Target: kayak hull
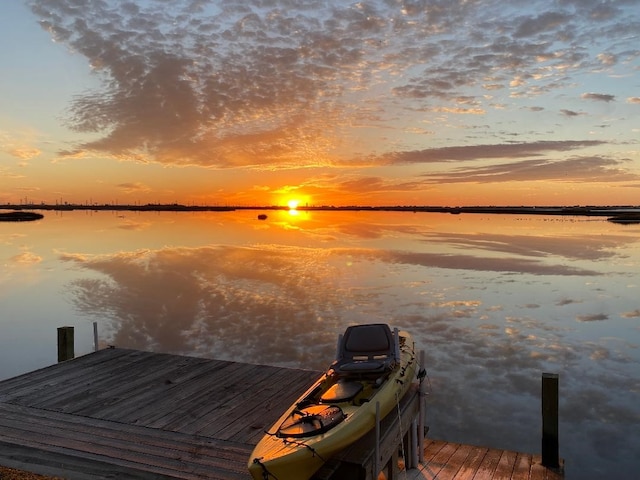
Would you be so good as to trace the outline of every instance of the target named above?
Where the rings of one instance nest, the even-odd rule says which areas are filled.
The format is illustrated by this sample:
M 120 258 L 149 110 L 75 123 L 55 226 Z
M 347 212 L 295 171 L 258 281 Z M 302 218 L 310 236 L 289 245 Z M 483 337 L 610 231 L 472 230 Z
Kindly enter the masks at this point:
M 416 375 L 417 364 L 413 341 L 409 333 L 402 331 L 397 333 L 399 358 L 391 368 L 383 372 L 357 371 L 347 374 L 337 373 L 335 368 L 331 368 L 314 383 L 280 418 L 257 444 L 248 462 L 248 469 L 254 479 L 275 478 L 282 480 L 307 480 L 333 455 L 353 443 L 375 427 L 377 404 L 382 419 L 393 410 L 408 390 Z

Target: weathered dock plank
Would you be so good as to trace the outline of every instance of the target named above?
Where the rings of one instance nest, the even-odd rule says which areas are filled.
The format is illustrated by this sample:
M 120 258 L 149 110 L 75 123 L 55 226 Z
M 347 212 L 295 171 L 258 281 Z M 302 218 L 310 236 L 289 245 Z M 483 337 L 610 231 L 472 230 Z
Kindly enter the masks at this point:
M 462 445 L 457 449 L 466 452 L 466 456 L 461 462 L 455 473 L 452 471 L 456 470 L 456 464 L 452 462 L 452 467 L 442 476 L 445 477 L 450 470 L 453 480 L 472 480 L 487 450 L 486 448 L 479 448 L 466 445 Z
M 503 451 L 498 462 L 496 467 L 495 472 L 492 478 L 494 480 L 508 480 L 512 478 L 512 476 L 517 458 L 517 453 L 510 451 Z
M 288 406 L 292 404 L 311 383 L 307 383 L 293 392 L 281 392 L 281 385 L 285 384 L 290 373 L 285 368 L 260 378 L 259 384 L 264 386 L 261 394 L 271 399 L 265 403 L 264 397 L 253 395 L 239 395 L 224 405 L 226 409 L 213 412 L 207 419 L 206 423 L 195 430 L 187 429 L 187 431 L 199 432 L 206 430 L 217 438 L 239 441 L 245 441 L 245 433 L 257 433 L 249 441 L 255 440 L 255 444 L 260 439 L 264 431 L 269 428 Z M 265 413 L 272 417 L 273 421 L 265 425 L 264 420 Z M 315 373 L 313 380 L 320 375 Z
M 166 371 L 162 376 L 162 385 L 149 386 L 138 394 L 135 402 L 129 402 L 130 408 L 124 409 L 112 405 L 109 409 L 94 413 L 103 416 L 117 416 L 118 420 L 123 422 L 140 424 L 154 428 L 166 428 L 181 431 L 184 423 L 188 421 L 200 420 L 213 409 L 220 408 L 230 385 L 237 381 L 238 375 L 242 375 L 249 367 L 229 362 L 221 362 L 203 369 L 199 365 L 197 374 L 191 377 L 186 377 L 181 380 L 175 379 L 171 371 Z M 155 403 L 156 407 L 152 409 L 135 409 L 135 403 L 142 405 Z M 158 395 L 164 396 L 165 400 L 159 403 L 155 400 Z
M 4 447 L 0 453 L 0 463 L 18 468 L 25 462 L 31 462 L 35 467 L 55 470 L 55 464 L 64 465 L 78 464 L 83 471 L 105 471 L 101 468 L 90 467 L 91 463 L 107 461 L 125 478 L 130 478 L 133 471 L 146 471 L 156 478 L 248 478 L 246 462 L 255 443 L 255 433 L 274 421 L 286 405 L 275 406 L 271 418 L 268 409 L 260 409 L 260 419 L 253 418 L 250 426 L 242 412 L 234 412 L 236 424 L 232 434 L 239 442 L 218 438 L 214 434 L 220 429 L 219 416 L 242 398 L 251 398 L 256 409 L 262 403 L 274 403 L 273 378 L 277 380 L 289 404 L 319 373 L 231 362 L 120 349 L 107 349 L 1 382 L 0 383 L 0 441 Z M 64 475 L 74 479 L 86 473 L 66 471 Z M 56 464 L 55 458 L 64 459 Z
M 253 395 L 245 395 L 249 384 L 268 386 L 279 370 L 275 369 L 260 370 L 251 365 L 237 364 L 233 368 L 220 372 L 220 378 L 215 380 L 215 392 L 207 391 L 192 394 L 182 408 L 186 414 L 167 423 L 163 418 L 151 421 L 148 425 L 158 427 L 164 424 L 164 428 L 177 429 L 189 433 L 195 433 L 206 430 L 213 436 L 221 427 L 221 420 L 229 421 L 229 412 L 234 405 L 241 403 L 244 397 L 257 398 Z M 216 396 L 215 405 L 209 398 L 213 392 Z M 245 415 L 253 413 L 248 410 L 240 413 Z M 263 401 L 265 397 L 258 395 Z
M 564 476 L 561 470 L 548 469 L 542 466 L 540 456 L 517 452 L 496 449 L 478 446 L 474 446 L 429 439 L 425 443 L 425 462 L 418 468 L 407 471 L 407 480 L 545 480 L 562 480 Z
M 473 477 L 468 477 L 461 473 L 463 467 L 469 456 L 472 452 L 471 446 L 463 445 L 458 448 L 455 448 L 453 452 L 449 457 L 445 464 L 440 469 L 438 473 L 441 477 L 449 477 L 461 480 Z M 469 471 L 474 473 L 477 467 Z M 448 450 L 451 450 L 450 446 Z
M 73 480 L 118 479 L 249 479 L 246 463 L 255 444 L 280 415 L 318 376 L 319 372 L 253 365 L 219 360 L 110 348 L 0 382 L 0 464 Z M 406 471 L 406 479 L 472 480 L 558 480 L 563 476 L 543 467 L 539 456 L 427 439 L 425 443 L 425 461 L 419 468 Z
M 491 480 L 495 472 L 502 453 L 501 451 L 493 449 L 488 449 L 479 467 L 475 476 L 474 475 L 474 480 Z
M 75 478 L 75 473 L 67 470 L 66 464 L 71 457 L 79 463 L 86 465 L 96 462 L 112 464 L 122 469 L 146 472 L 165 478 L 227 478 L 247 479 L 247 473 L 244 464 L 250 453 L 250 446 L 172 432 L 160 431 L 62 413 L 0 403 L 0 442 L 6 446 L 13 444 L 13 453 L 23 460 L 30 459 L 36 466 L 42 458 L 47 460 L 49 466 L 56 467 L 52 454 L 60 454 L 62 459 L 57 464 L 57 474 L 67 478 Z M 7 455 L 4 448 L 0 458 Z
M 90 369 L 95 368 L 95 377 L 101 377 L 100 372 L 96 369 L 100 365 L 105 365 L 105 370 L 110 370 L 114 361 L 121 357 L 120 362 L 126 362 L 125 357 L 130 356 L 130 351 L 118 349 L 101 350 L 95 354 L 79 357 L 70 362 L 64 362 L 4 380 L 0 384 L 0 401 L 23 401 L 27 402 L 39 398 L 40 394 L 48 393 L 65 379 L 81 374 L 86 374 Z

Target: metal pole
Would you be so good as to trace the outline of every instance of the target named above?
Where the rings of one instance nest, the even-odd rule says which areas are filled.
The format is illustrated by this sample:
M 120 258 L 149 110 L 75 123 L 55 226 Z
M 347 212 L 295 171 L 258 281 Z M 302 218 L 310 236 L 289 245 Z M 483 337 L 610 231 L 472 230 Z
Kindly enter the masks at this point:
M 376 402 L 376 413 L 375 436 L 375 464 L 374 462 L 375 470 L 376 477 L 380 472 L 380 406 L 379 402 Z
M 413 419 L 411 423 L 411 433 L 410 431 L 411 439 L 411 463 L 408 468 L 418 468 L 418 460 L 419 456 L 418 453 L 419 449 L 418 438 L 419 438 L 418 431 L 418 427 L 416 419 Z
M 426 414 L 425 401 L 425 391 L 424 378 L 420 380 L 419 387 L 419 407 L 418 430 L 418 447 L 419 461 L 424 464 L 425 456 L 424 447 Z M 425 354 L 424 350 L 420 350 L 420 368 L 425 368 Z

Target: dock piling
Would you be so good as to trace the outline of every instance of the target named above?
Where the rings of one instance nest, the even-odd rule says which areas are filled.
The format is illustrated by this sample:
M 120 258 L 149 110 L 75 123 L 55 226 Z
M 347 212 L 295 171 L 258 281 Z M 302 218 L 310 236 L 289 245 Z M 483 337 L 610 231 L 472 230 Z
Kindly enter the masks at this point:
M 74 327 L 70 326 L 66 326 L 57 328 L 58 362 L 62 362 L 74 358 Z
M 558 385 L 559 375 L 551 373 L 542 373 L 542 380 L 542 448 L 541 453 L 542 461 L 542 465 L 549 468 L 556 468 L 560 467 L 559 458 L 558 417 L 558 406 L 559 402 Z
M 99 349 L 98 330 L 97 322 L 95 320 L 93 323 L 94 348 L 94 350 L 96 353 Z

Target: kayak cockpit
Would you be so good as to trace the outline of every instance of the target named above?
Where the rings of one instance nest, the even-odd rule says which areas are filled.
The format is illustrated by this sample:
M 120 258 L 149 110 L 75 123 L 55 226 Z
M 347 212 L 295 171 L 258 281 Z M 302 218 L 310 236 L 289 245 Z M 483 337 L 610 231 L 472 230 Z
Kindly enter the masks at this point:
M 287 419 L 280 426 L 276 434 L 279 437 L 283 438 L 287 437 L 298 438 L 312 436 L 321 434 L 329 430 L 344 420 L 345 415 L 340 407 L 333 405 L 312 405 L 299 409 L 294 409 Z
M 358 407 L 368 403 L 399 365 L 399 340 L 397 332 L 393 333 L 387 324 L 369 324 L 348 327 L 338 343 L 338 353 L 337 358 L 326 373 L 314 388 L 298 402 L 278 428 L 276 436 L 283 438 L 290 437 L 295 438 L 308 437 L 323 434 L 342 422 L 353 407 Z

